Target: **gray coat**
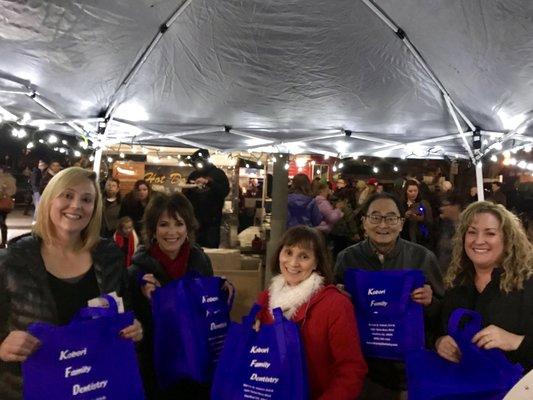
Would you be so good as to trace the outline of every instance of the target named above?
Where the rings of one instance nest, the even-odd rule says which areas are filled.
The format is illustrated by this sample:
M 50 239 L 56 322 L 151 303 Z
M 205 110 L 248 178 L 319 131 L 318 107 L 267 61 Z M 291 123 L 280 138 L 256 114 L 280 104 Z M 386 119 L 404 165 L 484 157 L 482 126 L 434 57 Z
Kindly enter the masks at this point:
M 57 310 L 48 282 L 47 274 L 41 254 L 41 238 L 28 235 L 11 242 L 8 248 L 0 257 L 0 343 L 4 340 L 11 331 L 18 330 L 25 331 L 31 323 L 39 321 L 57 324 L 58 317 Z M 126 271 L 123 265 L 123 254 L 112 241 L 102 240 L 92 252 L 93 263 L 100 292 L 103 294 L 115 291 L 123 298 L 127 309 L 129 305 L 129 297 L 127 291 L 127 278 Z M 20 363 L 0 361 L 0 400 L 22 400 L 22 381 Z

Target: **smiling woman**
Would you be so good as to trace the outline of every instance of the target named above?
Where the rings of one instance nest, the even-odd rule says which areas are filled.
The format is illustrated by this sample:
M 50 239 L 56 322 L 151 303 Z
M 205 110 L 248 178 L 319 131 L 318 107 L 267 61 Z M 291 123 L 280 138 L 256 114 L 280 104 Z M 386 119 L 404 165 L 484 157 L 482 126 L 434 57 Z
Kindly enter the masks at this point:
M 127 309 L 129 304 L 125 283 L 126 279 L 121 252 L 111 241 L 100 239 L 101 201 L 95 173 L 73 166 L 60 172 L 52 178 L 44 191 L 39 205 L 37 221 L 31 234 L 13 240 L 9 244 L 7 253 L 0 263 L 0 361 L 0 399 L 22 399 L 22 383 L 19 366 L 14 364 L 25 361 L 38 347 L 39 341 L 27 332 L 28 325 L 38 321 L 59 324 L 67 324 L 79 309 L 87 306 L 88 301 L 103 294 L 114 292 L 123 297 Z M 136 320 L 133 325 L 121 331 L 122 337 L 138 341 L 142 339 L 142 328 Z
M 194 241 L 198 224 L 195 218 L 193 207 L 187 198 L 180 193 L 169 195 L 159 193 L 152 197 L 145 210 L 142 226 L 142 233 L 144 245 L 139 247 L 133 258 L 133 263 L 129 270 L 131 286 L 133 290 L 133 306 L 136 313 L 145 328 L 145 339 L 139 348 L 142 373 L 148 398 L 172 398 L 176 397 L 201 399 L 208 398 L 208 389 L 191 382 L 185 382 L 178 387 L 174 387 L 164 391 L 158 389 L 155 380 L 152 350 L 153 346 L 152 315 L 150 299 L 153 291 L 158 287 L 165 285 L 173 280 L 181 278 L 184 274 L 191 271 L 196 272 L 203 276 L 212 276 L 213 272 L 210 260 L 201 248 Z
M 487 349 L 498 348 L 504 351 L 511 361 L 521 363 L 526 372 L 533 368 L 533 249 L 518 218 L 504 207 L 490 202 L 477 202 L 470 205 L 461 216 L 454 241 L 452 261 L 445 280 L 447 290 L 442 303 L 441 323 L 442 335 L 436 342 L 436 347 L 439 354 L 448 360 L 457 362 L 461 356 L 458 346 L 450 336 L 444 335 L 450 314 L 457 308 L 465 308 L 477 311 L 483 316 L 484 328 L 475 335 L 473 339 L 478 346 Z
M 308 376 L 311 392 L 311 399 L 326 399 L 347 400 L 357 398 L 362 388 L 367 369 L 360 348 L 353 307 L 347 296 L 332 284 L 333 276 L 327 250 L 320 232 L 312 228 L 300 225 L 290 228 L 281 239 L 272 259 L 271 270 L 276 275 L 272 280 L 268 290 L 260 294 L 258 302 L 264 307 L 259 316 L 261 323 L 271 323 L 273 319 L 272 309 L 280 307 L 286 318 L 295 322 L 299 325 L 306 353 Z

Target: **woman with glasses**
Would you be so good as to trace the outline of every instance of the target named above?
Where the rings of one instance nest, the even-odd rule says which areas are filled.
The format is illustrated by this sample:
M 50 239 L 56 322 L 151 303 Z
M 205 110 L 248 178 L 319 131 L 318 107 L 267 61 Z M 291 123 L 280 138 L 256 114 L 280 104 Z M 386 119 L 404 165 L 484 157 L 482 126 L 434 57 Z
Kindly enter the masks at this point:
M 335 268 L 337 282 L 342 283 L 345 270 L 349 268 L 356 268 L 374 271 L 386 270 L 419 269 L 423 271 L 427 283 L 422 287 L 416 289 L 410 294 L 413 301 L 423 305 L 427 319 L 436 316 L 439 310 L 435 300 L 443 295 L 442 277 L 435 255 L 424 247 L 400 238 L 399 236 L 404 223 L 403 212 L 401 204 L 395 196 L 387 193 L 379 193 L 373 195 L 367 200 L 362 209 L 363 216 L 362 221 L 366 236 L 365 240 L 347 248 L 338 255 Z M 378 398 L 382 400 L 406 398 L 406 387 L 405 366 L 402 362 L 388 360 L 367 358 L 369 373 L 361 399 L 373 399 Z

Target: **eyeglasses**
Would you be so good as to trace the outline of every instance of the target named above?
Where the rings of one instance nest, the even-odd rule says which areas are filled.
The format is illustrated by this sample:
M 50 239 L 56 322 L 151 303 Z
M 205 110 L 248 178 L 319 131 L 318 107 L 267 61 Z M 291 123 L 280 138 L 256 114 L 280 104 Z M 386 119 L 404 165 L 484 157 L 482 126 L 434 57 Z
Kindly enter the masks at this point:
M 364 216 L 368 219 L 371 224 L 377 225 L 381 223 L 384 220 L 387 225 L 397 225 L 402 218 L 398 216 L 394 215 L 389 215 L 385 216 L 372 214 L 368 215 Z

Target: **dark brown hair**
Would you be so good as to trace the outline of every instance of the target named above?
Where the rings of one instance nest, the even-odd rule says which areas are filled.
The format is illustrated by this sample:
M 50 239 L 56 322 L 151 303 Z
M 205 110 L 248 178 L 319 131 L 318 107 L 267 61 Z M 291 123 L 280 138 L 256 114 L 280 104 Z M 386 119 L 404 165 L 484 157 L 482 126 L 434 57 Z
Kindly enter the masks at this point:
M 407 195 L 407 191 L 410 185 L 411 186 L 416 186 L 418 190 L 418 193 L 415 202 L 419 202 L 423 199 L 422 198 L 421 190 L 419 182 L 415 180 L 408 180 L 405 182 L 402 200 L 403 203 L 407 203 L 407 199 L 408 199 Z
M 184 220 L 187 230 L 188 237 L 190 244 L 194 243 L 195 238 L 195 234 L 199 226 L 195 216 L 193 207 L 189 200 L 181 193 L 176 193 L 169 195 L 163 193 L 159 193 L 152 197 L 145 210 L 143 218 L 143 240 L 146 246 L 149 246 L 156 233 L 158 222 L 162 214 L 166 211 L 172 217 L 176 219 L 178 215 Z
M 289 189 L 289 193 L 303 194 L 308 196 L 312 196 L 311 184 L 309 179 L 307 175 L 300 173 L 293 177 L 291 186 Z
M 333 275 L 330 257 L 326 247 L 324 237 L 320 232 L 313 228 L 301 225 L 297 225 L 287 230 L 281 239 L 270 262 L 271 273 L 275 275 L 281 273 L 280 269 L 279 258 L 281 251 L 284 246 L 293 246 L 297 245 L 304 248 L 313 250 L 317 262 L 317 267 L 316 272 L 323 276 L 325 285 L 333 283 Z

